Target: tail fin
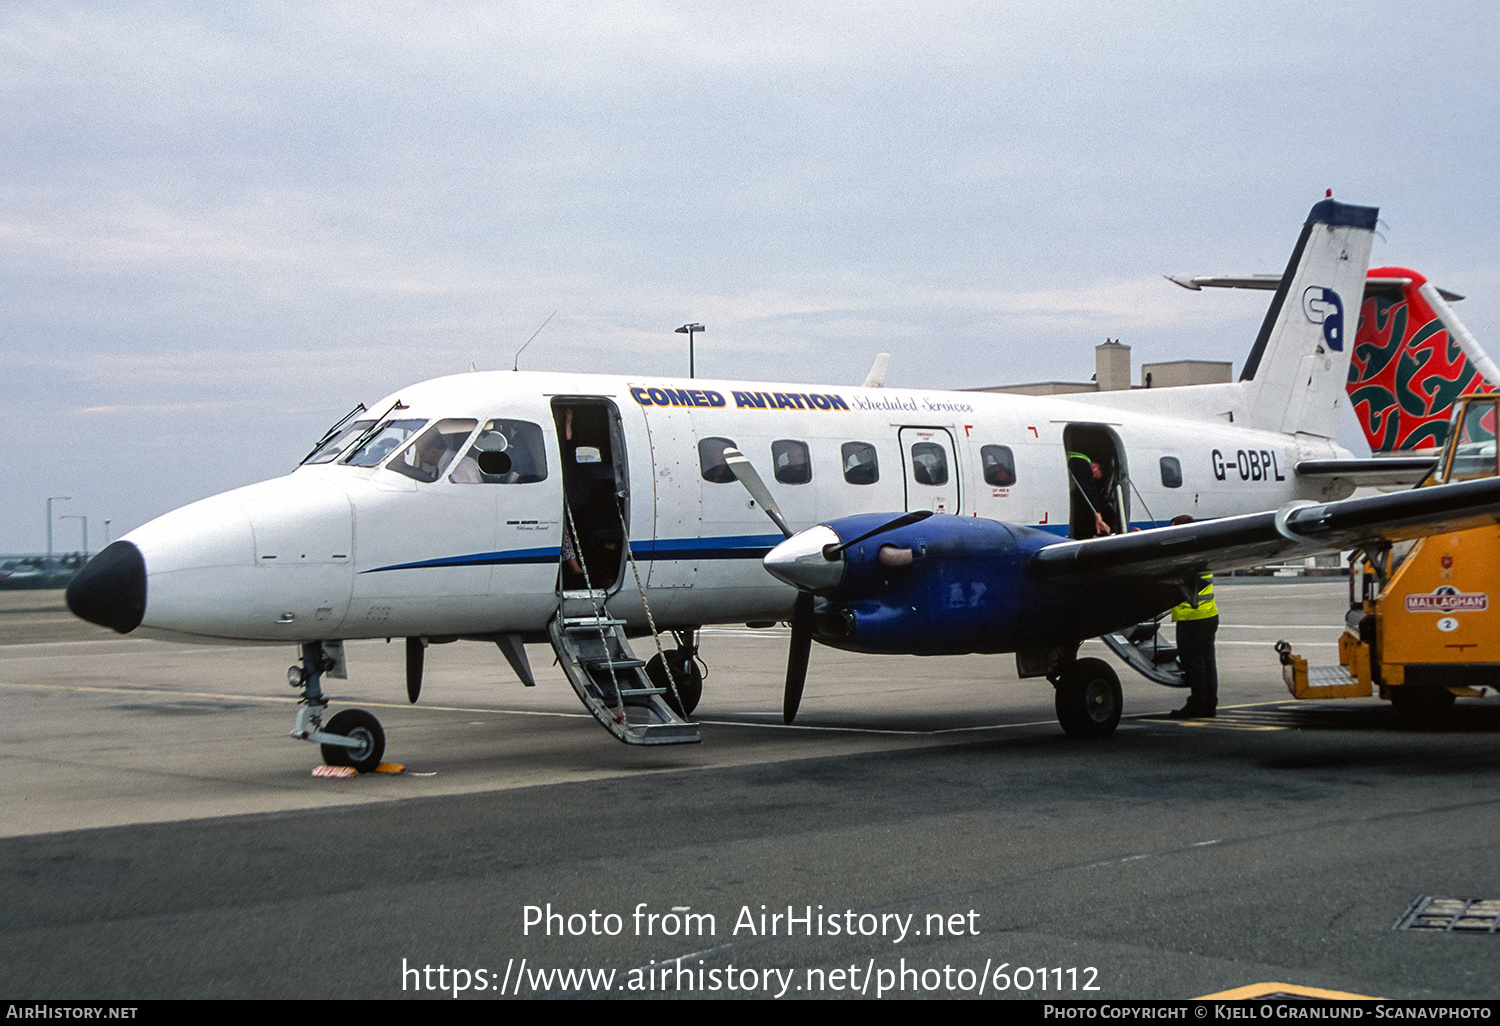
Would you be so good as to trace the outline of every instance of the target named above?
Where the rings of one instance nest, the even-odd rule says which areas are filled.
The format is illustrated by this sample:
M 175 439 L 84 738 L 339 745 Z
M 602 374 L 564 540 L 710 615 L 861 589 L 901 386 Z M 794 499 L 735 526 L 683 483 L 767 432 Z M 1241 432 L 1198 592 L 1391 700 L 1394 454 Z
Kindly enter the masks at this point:
M 1355 415 L 1374 453 L 1442 447 L 1446 443 L 1451 409 L 1458 396 L 1473 392 L 1494 392 L 1500 384 L 1500 370 L 1455 316 L 1439 291 L 1417 272 L 1395 266 L 1370 270 L 1348 374 L 1347 390 Z
M 1350 301 L 1362 296 L 1378 209 L 1325 200 L 1313 205 L 1240 378 L 1249 385 L 1251 421 L 1257 428 L 1332 437 L 1337 433 L 1352 346 L 1346 343 L 1346 323 Z

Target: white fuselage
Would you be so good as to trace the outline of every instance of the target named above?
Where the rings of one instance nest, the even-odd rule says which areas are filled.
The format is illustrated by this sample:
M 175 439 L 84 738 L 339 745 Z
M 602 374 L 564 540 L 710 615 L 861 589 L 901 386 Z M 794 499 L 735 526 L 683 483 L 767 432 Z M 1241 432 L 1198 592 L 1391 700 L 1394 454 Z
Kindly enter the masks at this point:
M 1131 526 L 1160 525 L 1183 513 L 1202 519 L 1276 508 L 1289 500 L 1337 498 L 1294 474 L 1297 460 L 1343 455 L 1327 438 L 1248 429 L 1239 385 L 1096 394 L 1080 400 L 960 392 L 498 372 L 463 374 L 412 385 L 372 408 L 378 413 L 400 400 L 402 419 L 426 421 L 524 421 L 539 426 L 545 445 L 545 477 L 527 482 L 459 483 L 446 473 L 430 484 L 386 469 L 329 462 L 190 504 L 124 536 L 141 550 L 150 584 L 140 634 L 186 640 L 289 642 L 359 638 L 541 632 L 558 607 L 564 530 L 564 428 L 554 416 L 555 404 L 581 399 L 618 412 L 616 465 L 624 468 L 630 563 L 611 575 L 611 614 L 644 625 L 643 591 L 658 628 L 786 618 L 796 592 L 767 575 L 759 558 L 782 537 L 738 482 L 706 480 L 699 443 L 727 439 L 755 464 L 794 531 L 853 513 L 931 509 L 1068 533 L 1071 493 L 1064 429 L 1085 425 L 1087 439 L 1112 439 L 1125 483 L 1110 498 L 1124 501 Z M 878 477 L 869 483 L 850 482 L 851 443 L 874 447 Z M 773 442 L 810 456 L 811 475 L 773 463 Z

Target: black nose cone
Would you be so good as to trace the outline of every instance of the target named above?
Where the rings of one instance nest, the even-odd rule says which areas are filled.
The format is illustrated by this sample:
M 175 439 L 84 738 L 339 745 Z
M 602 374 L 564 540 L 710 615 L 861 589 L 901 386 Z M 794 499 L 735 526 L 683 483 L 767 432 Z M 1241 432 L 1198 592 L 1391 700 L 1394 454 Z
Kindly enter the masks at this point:
M 131 632 L 142 622 L 146 605 L 146 570 L 141 552 L 133 543 L 117 540 L 98 553 L 75 577 L 66 590 L 67 603 L 71 611 L 82 619 L 111 628 L 122 634 Z

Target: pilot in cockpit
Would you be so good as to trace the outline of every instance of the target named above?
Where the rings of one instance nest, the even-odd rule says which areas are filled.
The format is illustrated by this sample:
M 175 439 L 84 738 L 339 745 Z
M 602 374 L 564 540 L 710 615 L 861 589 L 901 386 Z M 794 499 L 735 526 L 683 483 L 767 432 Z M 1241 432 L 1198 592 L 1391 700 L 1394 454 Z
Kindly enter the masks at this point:
M 419 481 L 429 483 L 436 481 L 452 462 L 459 448 L 475 426 L 475 422 L 449 419 L 440 421 L 422 434 L 411 447 L 388 464 L 387 468 Z
M 455 449 L 453 436 L 445 435 L 435 428 L 423 435 L 414 446 L 416 456 L 414 463 L 420 479 L 427 481 L 436 481 L 453 457 Z

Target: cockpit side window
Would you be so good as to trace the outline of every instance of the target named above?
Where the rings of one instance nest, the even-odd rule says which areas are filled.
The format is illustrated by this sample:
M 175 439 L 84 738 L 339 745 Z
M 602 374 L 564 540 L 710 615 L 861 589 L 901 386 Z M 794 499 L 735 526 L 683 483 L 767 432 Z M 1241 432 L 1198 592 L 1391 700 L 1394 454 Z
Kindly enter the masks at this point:
M 547 468 L 542 429 L 534 423 L 507 419 L 492 419 L 487 422 L 463 458 L 453 466 L 448 480 L 460 484 L 520 484 L 540 482 L 547 478 Z
M 331 462 L 362 433 L 374 424 L 374 420 L 363 420 L 354 422 L 323 443 L 303 461 L 303 465 L 320 464 Z
M 428 422 L 423 419 L 409 419 L 405 420 L 389 420 L 383 423 L 379 429 L 342 462 L 347 465 L 363 467 L 372 467 L 377 465 L 414 433 Z
M 478 423 L 475 419 L 447 418 L 436 422 L 386 464 L 386 469 L 425 483 L 434 482 L 446 471 Z

